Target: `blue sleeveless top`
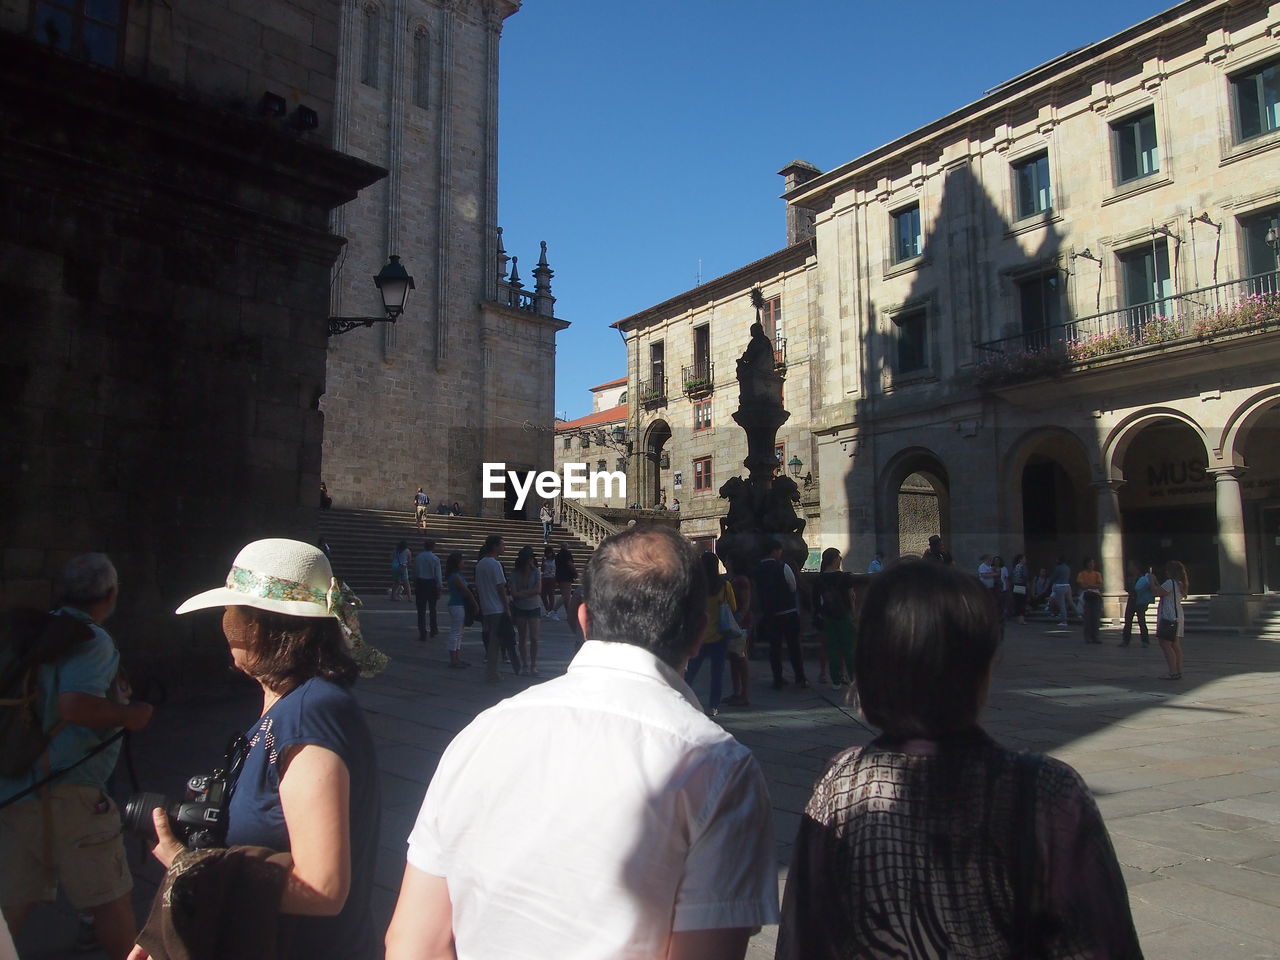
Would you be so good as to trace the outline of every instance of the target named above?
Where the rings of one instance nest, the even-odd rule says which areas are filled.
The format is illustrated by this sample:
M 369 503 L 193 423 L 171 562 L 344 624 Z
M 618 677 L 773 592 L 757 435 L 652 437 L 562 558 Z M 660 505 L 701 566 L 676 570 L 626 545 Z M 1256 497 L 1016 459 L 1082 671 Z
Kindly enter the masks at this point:
M 250 747 L 228 811 L 228 845 L 259 845 L 279 851 L 290 851 L 288 834 L 280 801 L 278 759 L 290 747 L 312 743 L 337 753 L 347 767 L 350 783 L 351 886 L 345 906 L 335 917 L 297 917 L 290 956 L 297 958 L 348 958 L 362 960 L 381 952 L 370 909 L 380 822 L 378 775 L 373 740 L 358 702 L 350 691 L 320 678 L 311 678 L 284 696 L 245 732 Z

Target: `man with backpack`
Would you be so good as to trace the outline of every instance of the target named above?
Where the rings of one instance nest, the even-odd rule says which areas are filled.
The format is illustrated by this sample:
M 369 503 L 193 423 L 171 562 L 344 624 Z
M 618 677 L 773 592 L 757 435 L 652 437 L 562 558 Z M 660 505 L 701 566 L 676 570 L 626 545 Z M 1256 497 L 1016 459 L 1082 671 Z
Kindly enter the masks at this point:
M 73 907 L 92 916 L 97 938 L 111 960 L 125 960 L 132 947 L 137 929 L 131 903 L 132 882 L 125 856 L 120 815 L 105 789 L 120 752 L 117 729 L 140 730 L 151 720 L 152 705 L 129 702 L 130 689 L 119 673 L 119 654 L 109 633 L 101 625 L 115 610 L 118 590 L 117 572 L 106 554 L 92 553 L 74 557 L 62 571 L 60 589 L 63 606 L 50 615 L 23 618 L 25 628 L 7 630 L 0 674 L 4 743 L 0 764 L 0 902 L 10 929 L 18 930 L 36 901 L 54 899 L 60 883 Z M 16 711 L 31 710 L 35 723 L 26 724 Z

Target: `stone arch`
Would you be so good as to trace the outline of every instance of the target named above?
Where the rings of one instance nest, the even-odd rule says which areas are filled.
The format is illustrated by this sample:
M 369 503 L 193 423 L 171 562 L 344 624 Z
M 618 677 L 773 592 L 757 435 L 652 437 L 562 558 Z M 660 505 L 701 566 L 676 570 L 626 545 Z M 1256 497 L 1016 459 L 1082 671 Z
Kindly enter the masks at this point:
M 1008 512 L 1004 519 L 1011 539 L 1000 547 L 1006 560 L 1019 553 L 1025 553 L 1034 566 L 1052 566 L 1054 557 L 1064 554 L 1075 557 L 1095 550 L 1097 521 L 1095 497 L 1090 490 L 1096 468 L 1085 442 L 1072 430 L 1057 425 L 1026 430 L 1012 445 L 1003 460 L 1001 476 Z
M 1189 427 L 1200 441 L 1206 456 L 1212 463 L 1213 455 L 1212 446 L 1204 429 L 1197 420 L 1184 412 L 1172 407 L 1149 407 L 1134 413 L 1120 421 L 1108 434 L 1102 446 L 1099 471 L 1104 480 L 1125 480 L 1120 466 L 1133 440 L 1146 428 L 1161 421 L 1176 421 Z
M 1258 392 L 1237 406 L 1229 417 L 1222 431 L 1219 446 L 1212 451 L 1216 460 L 1225 466 L 1244 466 L 1243 447 L 1248 434 L 1261 418 L 1280 404 L 1280 385 L 1274 385 Z
M 922 552 L 930 534 L 938 533 L 949 542 L 951 530 L 950 481 L 944 460 L 931 449 L 921 446 L 910 446 L 896 452 L 882 468 L 877 486 L 877 522 L 879 541 L 894 555 Z
M 632 498 L 633 502 L 639 503 L 643 507 L 651 507 L 662 499 L 664 488 L 663 477 L 666 472 L 661 465 L 661 457 L 672 436 L 670 424 L 664 419 L 656 419 L 648 424 L 643 433 L 640 460 L 641 473 L 638 496 Z M 693 482 L 692 475 L 686 479 L 691 486 Z

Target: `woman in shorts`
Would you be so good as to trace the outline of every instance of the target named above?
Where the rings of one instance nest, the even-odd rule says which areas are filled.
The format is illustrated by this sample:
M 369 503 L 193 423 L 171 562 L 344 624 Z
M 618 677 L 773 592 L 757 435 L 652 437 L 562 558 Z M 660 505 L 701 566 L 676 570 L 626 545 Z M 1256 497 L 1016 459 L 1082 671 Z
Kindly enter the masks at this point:
M 540 599 L 542 578 L 533 547 L 525 545 L 518 552 L 511 580 L 512 614 L 517 632 L 520 661 L 524 666 L 522 672 L 527 675 L 538 676 L 537 662 L 540 633 L 540 623 L 543 607 Z

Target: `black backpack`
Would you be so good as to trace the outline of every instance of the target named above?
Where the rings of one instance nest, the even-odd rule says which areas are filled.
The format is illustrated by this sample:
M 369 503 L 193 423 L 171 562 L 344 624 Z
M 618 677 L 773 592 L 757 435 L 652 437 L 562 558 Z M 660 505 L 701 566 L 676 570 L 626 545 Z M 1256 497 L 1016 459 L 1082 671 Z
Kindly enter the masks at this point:
M 39 672 L 40 666 L 60 660 L 94 635 L 88 624 L 76 618 L 33 609 L 15 609 L 0 613 L 0 776 L 19 776 L 29 772 L 46 749 L 56 728 L 46 732 Z

